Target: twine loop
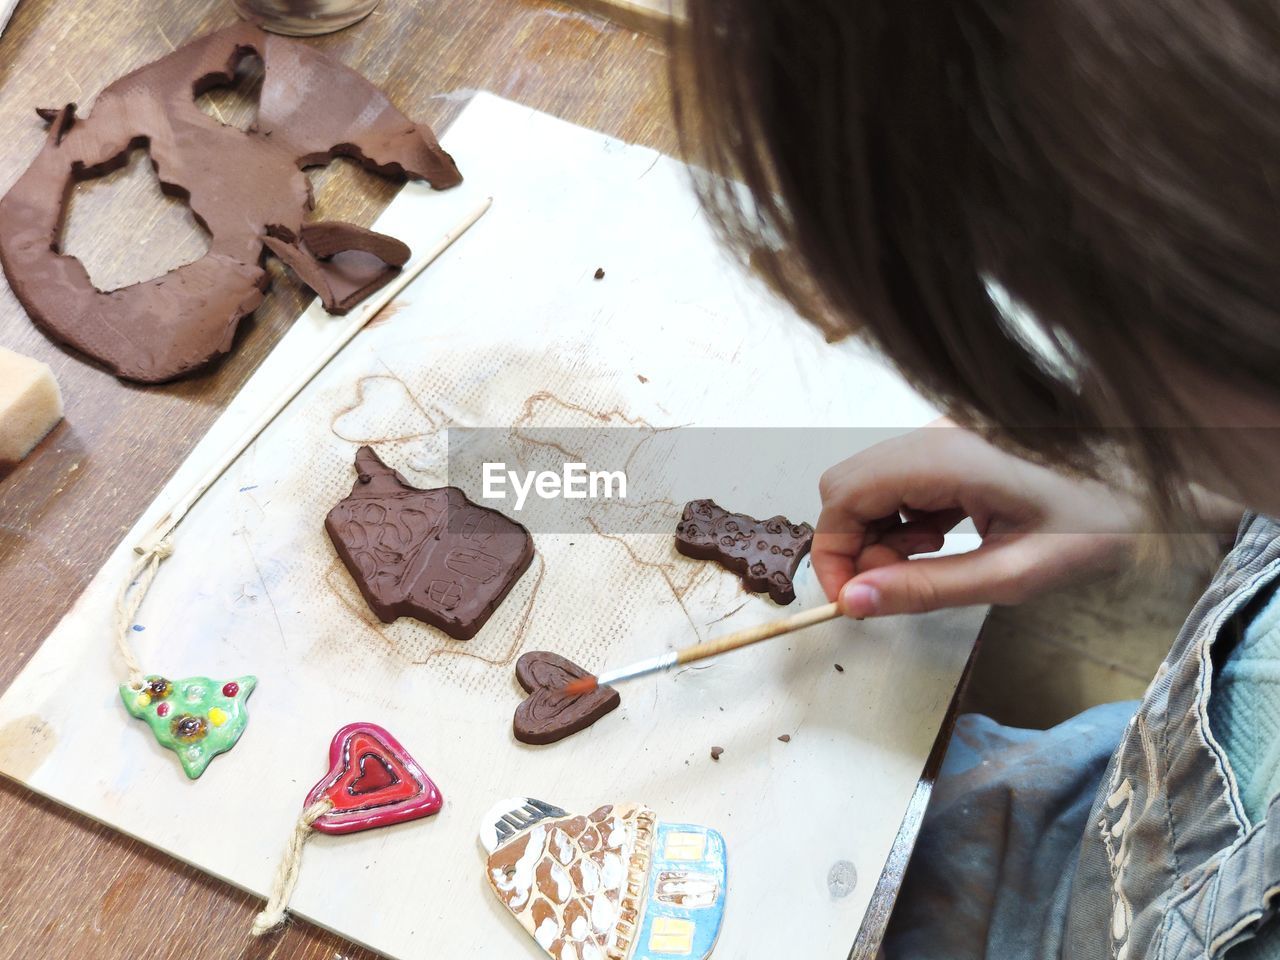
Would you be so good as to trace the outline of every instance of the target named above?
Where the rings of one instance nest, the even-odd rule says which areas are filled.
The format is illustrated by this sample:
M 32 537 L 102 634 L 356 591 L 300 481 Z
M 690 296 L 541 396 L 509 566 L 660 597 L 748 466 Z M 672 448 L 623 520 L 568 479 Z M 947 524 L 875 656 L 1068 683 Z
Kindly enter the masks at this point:
M 128 640 L 137 614 L 157 574 L 160 563 L 173 554 L 173 544 L 167 537 L 142 552 L 135 561 L 117 597 L 116 608 L 116 641 L 119 652 L 129 672 L 129 683 L 135 689 L 140 689 L 147 677 Z
M 278 866 L 269 898 L 263 910 L 254 918 L 250 934 L 256 938 L 270 933 L 284 922 L 286 915 L 286 907 L 298 879 L 303 851 L 303 846 L 312 833 L 313 824 L 335 806 L 329 798 L 322 798 L 306 808 L 298 818 L 286 847 L 284 857 Z

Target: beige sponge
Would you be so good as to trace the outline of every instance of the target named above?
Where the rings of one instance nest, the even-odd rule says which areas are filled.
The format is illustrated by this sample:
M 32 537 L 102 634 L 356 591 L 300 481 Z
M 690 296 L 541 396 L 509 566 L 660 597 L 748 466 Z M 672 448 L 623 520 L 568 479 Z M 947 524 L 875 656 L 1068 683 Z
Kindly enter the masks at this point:
M 0 347 L 0 464 L 11 464 L 22 460 L 49 431 L 63 418 L 63 408 L 61 393 L 51 370 L 47 364 Z

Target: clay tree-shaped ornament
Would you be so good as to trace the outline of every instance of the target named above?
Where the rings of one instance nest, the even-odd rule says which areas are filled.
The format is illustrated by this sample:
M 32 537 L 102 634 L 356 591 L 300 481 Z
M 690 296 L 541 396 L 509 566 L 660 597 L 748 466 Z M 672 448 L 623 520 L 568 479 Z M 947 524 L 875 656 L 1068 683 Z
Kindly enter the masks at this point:
M 304 842 L 314 832 L 343 835 L 431 816 L 443 807 L 443 797 L 433 781 L 393 735 L 379 725 L 359 721 L 340 728 L 330 743 L 329 769 L 308 794 L 278 869 L 268 903 L 255 919 L 250 933 L 257 937 L 275 930 L 285 919 L 288 901 L 298 876 Z
M 175 681 L 151 674 L 140 685 L 121 683 L 119 691 L 126 708 L 131 715 L 146 722 L 161 745 L 175 752 L 187 776 L 193 780 L 200 777 L 214 757 L 229 750 L 236 744 L 248 723 L 247 700 L 256 687 L 257 679 L 250 675 L 223 682 L 204 677 L 191 677 Z
M 552 960 L 704 960 L 711 955 L 722 927 L 726 900 L 727 860 L 724 840 L 717 831 L 700 826 L 660 823 L 654 811 L 640 804 L 605 805 L 586 815 L 571 815 L 556 806 L 531 798 L 514 798 L 497 804 L 480 824 L 480 843 L 486 855 L 486 877 L 495 894 Z
M 363 77 L 310 46 L 240 24 L 206 36 L 112 83 L 99 94 L 88 117 L 77 117 L 75 104 L 36 111 L 51 125 L 44 147 L 0 203 L 0 260 L 13 290 L 35 323 L 51 337 L 96 360 L 121 379 L 157 384 L 191 373 L 230 351 L 240 322 L 261 304 L 270 279 L 263 265 L 267 248 L 290 266 L 332 312 L 342 312 L 389 281 L 410 256 L 400 241 L 350 224 L 303 222 L 314 201 L 305 169 L 344 156 L 387 178 L 425 180 L 440 190 L 460 183 L 459 170 L 428 128 L 411 122 Z M 117 170 L 139 147 L 147 151 L 165 193 L 184 198 L 211 239 L 207 255 L 158 278 L 106 293 L 95 288 L 81 262 L 59 250 L 70 184 Z M 257 54 L 265 69 L 256 123 L 246 132 L 201 112 L 195 98 L 213 87 L 231 84 L 240 61 Z

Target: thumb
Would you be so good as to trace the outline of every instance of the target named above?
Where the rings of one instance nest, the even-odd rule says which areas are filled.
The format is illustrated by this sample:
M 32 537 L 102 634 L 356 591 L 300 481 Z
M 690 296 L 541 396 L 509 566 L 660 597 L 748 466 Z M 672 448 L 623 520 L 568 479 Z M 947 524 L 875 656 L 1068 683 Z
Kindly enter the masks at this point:
M 842 612 L 847 616 L 858 618 L 930 611 L 944 608 L 988 603 L 1005 604 L 1018 602 L 1021 598 L 1021 559 L 1015 543 L 984 546 L 970 552 L 953 556 L 908 560 L 879 567 L 860 574 L 846 583 L 840 590 L 839 601 Z

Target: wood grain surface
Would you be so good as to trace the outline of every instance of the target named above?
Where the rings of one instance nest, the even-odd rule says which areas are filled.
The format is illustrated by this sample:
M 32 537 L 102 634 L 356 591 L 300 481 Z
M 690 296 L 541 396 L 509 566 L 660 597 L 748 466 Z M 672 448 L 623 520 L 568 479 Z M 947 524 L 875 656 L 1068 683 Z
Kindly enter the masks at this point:
M 664 36 L 672 21 L 681 22 L 686 16 L 687 0 L 567 0 L 572 4 L 584 10 L 604 16 L 621 25 Z
M 307 301 L 293 281 L 277 272 L 273 295 L 241 335 L 234 355 L 209 373 L 163 388 L 129 387 L 54 346 L 32 326 L 7 286 L 0 287 L 0 344 L 50 362 L 66 395 L 67 419 L 28 460 L 0 480 L 0 685 L 6 687 L 107 555 Z M 580 124 L 669 152 L 676 148 L 666 92 L 666 54 L 660 41 L 568 7 L 529 0 L 385 0 L 371 18 L 349 30 L 314 42 L 379 84 L 405 113 L 440 130 L 457 114 L 471 89 L 484 89 Z M 371 954 L 302 923 L 265 942 L 251 942 L 246 931 L 259 903 L 161 855 L 3 781 L 0 785 L 0 859 L 6 870 L 0 889 L 0 957 L 152 958 L 237 957 L 289 960 L 354 960 Z M 0 193 L 5 191 L 32 159 L 46 135 L 33 108 L 76 100 L 86 112 L 96 91 L 123 73 L 170 51 L 192 37 L 235 20 L 226 0 L 185 0 L 134 7 L 55 0 L 23 0 L 0 42 Z M 95 279 L 114 285 L 156 275 L 200 250 L 201 238 L 182 206 L 158 199 L 145 164 L 136 164 L 112 180 L 78 189 L 67 233 L 71 249 L 86 256 Z M 369 224 L 395 193 L 393 187 L 340 161 L 315 175 L 320 217 Z

